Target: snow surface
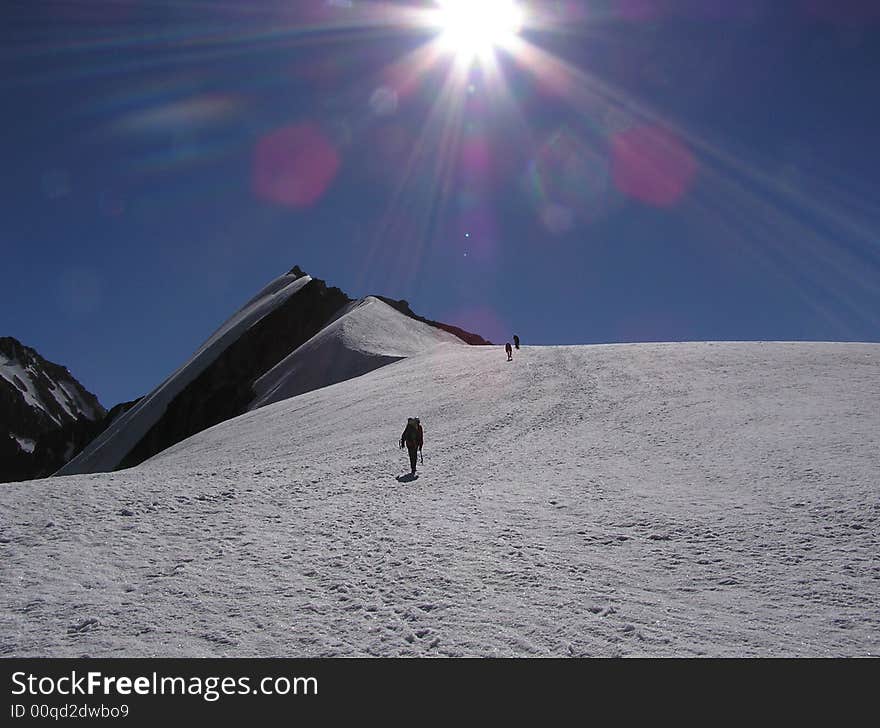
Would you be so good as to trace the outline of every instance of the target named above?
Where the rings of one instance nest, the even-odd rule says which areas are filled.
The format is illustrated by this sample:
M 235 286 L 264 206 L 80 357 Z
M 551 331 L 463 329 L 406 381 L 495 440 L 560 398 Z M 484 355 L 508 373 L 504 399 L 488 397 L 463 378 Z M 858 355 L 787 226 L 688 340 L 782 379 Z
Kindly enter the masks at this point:
M 524 348 L 508 363 L 502 348 L 445 345 L 341 383 L 263 407 L 195 435 L 131 470 L 3 485 L 0 509 L 0 654 L 24 656 L 328 656 L 332 655 L 619 656 L 880 656 L 880 344 L 703 343 Z M 416 481 L 406 482 L 408 462 L 396 445 L 407 416 L 420 415 L 425 429 L 424 464 Z
M 222 325 L 197 351 L 189 360 L 135 406 L 113 421 L 107 429 L 76 457 L 59 470 L 59 475 L 109 471 L 114 469 L 162 416 L 170 403 L 217 358 L 246 331 L 282 304 L 311 281 L 311 277 L 288 274 L 274 280 Z
M 253 409 L 319 388 L 347 380 L 403 358 L 423 353 L 443 343 L 465 345 L 462 340 L 450 333 L 408 317 L 375 297 L 368 297 L 352 304 L 338 317 L 255 382 L 254 389 L 258 396 L 248 409 Z

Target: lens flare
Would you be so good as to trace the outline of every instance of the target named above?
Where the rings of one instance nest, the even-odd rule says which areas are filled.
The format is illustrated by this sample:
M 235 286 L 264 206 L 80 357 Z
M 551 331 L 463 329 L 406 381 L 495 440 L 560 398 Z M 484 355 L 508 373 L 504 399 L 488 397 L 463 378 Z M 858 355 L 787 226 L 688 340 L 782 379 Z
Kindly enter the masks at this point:
M 697 161 L 684 142 L 671 133 L 661 128 L 641 124 L 620 132 L 612 138 L 613 174 L 615 183 L 620 191 L 637 200 L 658 207 L 670 207 L 681 201 L 690 188 L 698 170 Z
M 293 207 L 309 207 L 318 201 L 330 186 L 340 166 L 340 160 L 336 149 L 316 124 L 305 123 L 279 129 L 262 138 L 256 146 L 253 164 L 253 189 L 258 198 L 277 204 Z
M 523 13 L 513 0 L 440 0 L 435 23 L 443 30 L 440 41 L 443 48 L 455 54 L 458 59 L 467 62 L 491 55 L 496 47 L 505 47 L 520 30 L 523 22 Z

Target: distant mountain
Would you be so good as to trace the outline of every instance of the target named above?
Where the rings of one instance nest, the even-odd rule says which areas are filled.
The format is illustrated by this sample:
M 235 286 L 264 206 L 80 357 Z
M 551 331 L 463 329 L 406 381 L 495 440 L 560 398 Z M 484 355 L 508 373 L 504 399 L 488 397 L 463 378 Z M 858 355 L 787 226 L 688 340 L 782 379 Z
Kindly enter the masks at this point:
M 97 435 L 107 414 L 95 395 L 85 389 L 65 367 L 45 359 L 34 349 L 11 337 L 0 337 L 0 482 L 29 479 L 49 475 L 63 465 Z
M 102 472 L 134 466 L 190 436 L 257 407 L 361 375 L 390 362 L 425 351 L 441 343 L 489 343 L 477 335 L 416 316 L 405 301 L 368 297 L 356 302 L 344 292 L 306 274 L 297 266 L 265 287 L 223 324 L 184 365 L 115 421 L 81 453 L 58 471 L 59 475 Z

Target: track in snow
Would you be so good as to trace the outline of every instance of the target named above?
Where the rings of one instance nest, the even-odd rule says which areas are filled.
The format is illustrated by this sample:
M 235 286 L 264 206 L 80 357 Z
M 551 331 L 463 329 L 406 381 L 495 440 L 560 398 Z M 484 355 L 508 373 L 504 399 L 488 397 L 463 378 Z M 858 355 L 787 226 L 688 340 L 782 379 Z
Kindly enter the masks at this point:
M 851 344 L 659 344 L 521 349 L 508 364 L 501 348 L 451 346 L 255 411 L 200 433 L 130 471 L 2 485 L 0 652 L 7 655 L 96 656 L 563 655 L 750 656 L 879 655 L 880 408 L 880 346 Z M 395 444 L 409 415 L 420 415 L 426 431 L 425 464 L 412 484 L 396 480 L 409 466 Z

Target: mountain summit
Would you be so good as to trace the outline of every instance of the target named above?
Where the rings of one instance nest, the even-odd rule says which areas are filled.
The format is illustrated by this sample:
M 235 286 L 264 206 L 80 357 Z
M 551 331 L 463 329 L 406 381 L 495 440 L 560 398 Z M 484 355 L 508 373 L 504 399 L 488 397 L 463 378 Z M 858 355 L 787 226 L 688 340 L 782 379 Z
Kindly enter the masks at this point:
M 51 474 L 96 434 L 94 426 L 105 418 L 106 412 L 95 395 L 84 388 L 65 367 L 45 359 L 34 349 L 11 337 L 0 337 L 0 479 L 26 479 Z
M 78 456 L 58 471 L 59 475 L 101 472 L 134 466 L 173 445 L 209 427 L 269 403 L 358 376 L 396 360 L 424 352 L 441 343 L 488 344 L 486 339 L 454 327 L 415 316 L 407 302 L 369 296 L 355 301 L 340 290 L 310 276 L 297 266 L 268 284 L 215 331 L 187 362 L 110 426 Z

